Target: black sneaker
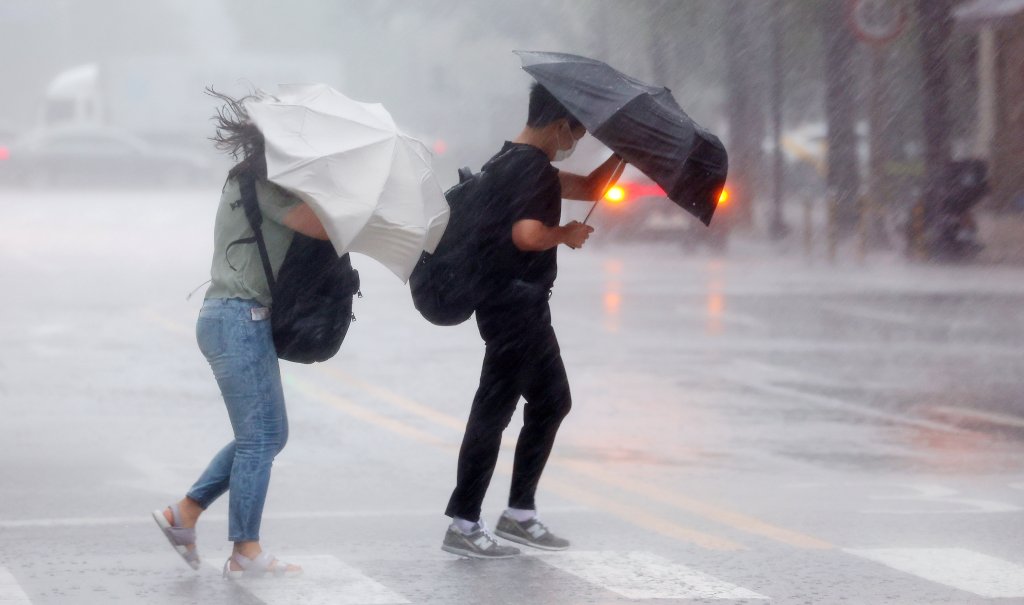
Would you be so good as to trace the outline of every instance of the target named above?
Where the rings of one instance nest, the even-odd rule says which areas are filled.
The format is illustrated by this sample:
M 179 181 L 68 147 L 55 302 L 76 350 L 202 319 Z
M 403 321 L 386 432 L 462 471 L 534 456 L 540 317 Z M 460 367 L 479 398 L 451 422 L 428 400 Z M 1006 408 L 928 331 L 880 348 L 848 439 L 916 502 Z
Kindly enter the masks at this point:
M 568 548 L 570 544 L 568 540 L 556 536 L 536 517 L 524 522 L 519 522 L 502 513 L 494 533 L 499 536 L 518 543 L 541 549 L 555 551 L 564 550 Z
M 485 526 L 483 522 L 479 522 L 472 533 L 464 534 L 453 524 L 447 529 L 441 549 L 453 554 L 472 558 L 491 559 L 511 558 L 520 554 L 520 549 L 499 544 Z

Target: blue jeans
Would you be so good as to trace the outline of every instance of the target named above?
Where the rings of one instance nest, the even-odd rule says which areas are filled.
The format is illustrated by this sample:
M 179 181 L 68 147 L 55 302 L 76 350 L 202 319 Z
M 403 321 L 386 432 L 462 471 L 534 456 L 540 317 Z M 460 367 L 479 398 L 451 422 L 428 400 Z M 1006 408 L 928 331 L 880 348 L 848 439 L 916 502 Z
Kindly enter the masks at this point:
M 229 491 L 229 541 L 258 541 L 262 514 L 274 458 L 284 447 L 288 437 L 288 426 L 278 358 L 274 347 L 269 316 L 254 315 L 253 310 L 262 308 L 255 300 L 228 299 L 209 299 L 204 302 L 197 323 L 197 338 L 200 349 L 210 364 L 225 402 L 235 439 L 218 453 L 187 495 L 205 509 L 225 491 Z

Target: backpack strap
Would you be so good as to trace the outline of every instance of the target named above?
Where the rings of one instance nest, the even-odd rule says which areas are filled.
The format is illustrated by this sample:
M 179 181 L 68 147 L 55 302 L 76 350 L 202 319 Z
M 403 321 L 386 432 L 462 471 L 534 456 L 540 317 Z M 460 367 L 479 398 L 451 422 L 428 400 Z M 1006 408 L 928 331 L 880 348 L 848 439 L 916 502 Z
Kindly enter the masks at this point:
M 252 238 L 243 238 L 230 243 L 225 250 L 225 255 L 235 244 L 256 243 L 265 273 L 268 285 L 272 291 L 275 287 L 275 282 L 265 242 L 261 228 L 263 217 L 258 205 L 255 183 L 255 179 L 250 173 L 243 173 L 238 177 L 241 195 L 239 202 L 244 209 L 249 224 L 254 234 Z

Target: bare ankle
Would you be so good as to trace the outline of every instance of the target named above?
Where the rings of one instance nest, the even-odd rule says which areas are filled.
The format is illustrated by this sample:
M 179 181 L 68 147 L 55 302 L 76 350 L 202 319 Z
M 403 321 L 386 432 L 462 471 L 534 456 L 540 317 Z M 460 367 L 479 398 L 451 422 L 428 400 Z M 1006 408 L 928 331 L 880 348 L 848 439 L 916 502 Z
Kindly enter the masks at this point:
M 187 526 L 194 526 L 204 510 L 199 503 L 187 496 L 178 502 L 178 506 L 182 517 L 182 522 Z
M 235 542 L 233 550 L 235 554 L 238 554 L 249 559 L 255 559 L 262 551 L 259 541 L 245 541 L 243 542 Z

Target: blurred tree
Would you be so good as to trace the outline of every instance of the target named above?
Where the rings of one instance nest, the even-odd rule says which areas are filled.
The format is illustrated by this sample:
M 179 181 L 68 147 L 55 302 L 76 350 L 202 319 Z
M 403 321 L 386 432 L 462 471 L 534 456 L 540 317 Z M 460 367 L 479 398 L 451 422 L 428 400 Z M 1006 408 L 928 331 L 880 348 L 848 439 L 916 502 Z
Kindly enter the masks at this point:
M 855 67 L 858 46 L 846 19 L 845 0 L 824 0 L 821 28 L 825 38 L 825 77 L 826 85 L 825 106 L 828 128 L 827 134 L 828 164 L 827 183 L 830 195 L 832 227 L 838 230 L 839 237 L 849 235 L 857 224 L 858 212 L 859 182 L 856 126 L 858 89 Z
M 730 203 L 733 209 L 732 215 L 739 224 L 750 225 L 753 220 L 753 204 L 763 180 L 763 155 L 762 143 L 765 137 L 767 99 L 765 87 L 766 57 L 766 36 L 761 27 L 766 5 L 742 0 L 729 0 L 722 3 L 726 10 L 722 33 L 726 45 L 725 68 L 726 111 L 729 125 L 726 145 L 730 155 Z
M 647 33 L 640 38 L 647 41 L 647 66 L 638 76 L 649 77 L 651 83 L 668 87 L 687 112 L 699 122 L 716 130 L 720 127 L 723 99 L 721 87 L 725 82 L 721 75 L 725 66 L 724 51 L 729 51 L 720 34 L 725 13 L 720 3 L 667 0 L 654 0 L 636 5 L 644 16 Z
M 822 22 L 824 10 L 822 0 L 783 0 L 780 10 L 785 16 L 782 46 L 784 50 L 785 78 L 783 85 L 787 93 L 785 112 L 785 120 L 796 124 L 823 119 L 824 77 L 824 62 Z

